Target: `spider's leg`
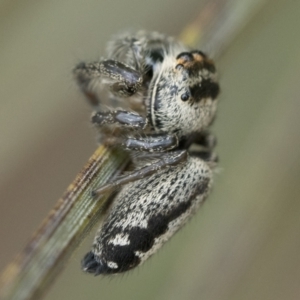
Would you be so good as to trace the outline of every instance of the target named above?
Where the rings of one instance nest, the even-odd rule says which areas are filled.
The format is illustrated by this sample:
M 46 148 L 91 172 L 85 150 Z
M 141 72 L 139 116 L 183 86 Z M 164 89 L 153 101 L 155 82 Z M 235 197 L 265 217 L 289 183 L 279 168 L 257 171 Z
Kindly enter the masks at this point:
M 187 160 L 188 155 L 186 150 L 179 150 L 162 154 L 161 158 L 157 161 L 151 164 L 134 171 L 130 172 L 125 175 L 119 177 L 115 180 L 100 187 L 100 188 L 93 192 L 93 195 L 98 195 L 106 192 L 112 189 L 119 187 L 124 184 L 138 180 L 156 173 L 157 171 L 170 166 L 175 166 Z
M 175 148 L 178 146 L 178 139 L 176 135 L 166 135 L 148 134 L 144 136 L 140 136 L 120 137 L 120 134 L 117 133 L 108 137 L 105 141 L 106 145 L 114 146 L 119 145 L 125 150 L 134 151 L 145 153 L 144 157 L 149 158 L 150 153 L 152 158 L 154 153 L 158 154 L 154 157 L 161 158 L 161 152 L 166 152 Z M 141 128 L 137 126 L 135 127 L 130 127 L 134 129 L 137 128 Z M 131 125 L 127 125 L 127 129 L 128 127 Z
M 74 68 L 73 73 L 77 82 L 79 86 L 83 92 L 87 97 L 92 105 L 95 105 L 99 103 L 94 87 L 96 85 L 100 85 L 104 82 L 103 79 L 105 79 L 110 87 L 111 91 L 119 96 L 124 97 L 133 96 L 142 85 L 142 75 L 136 70 L 120 62 L 111 59 L 92 63 L 80 63 Z
M 129 150 L 145 152 L 165 152 L 170 150 L 173 149 L 178 146 L 178 139 L 176 135 L 166 134 L 148 134 L 145 136 L 128 137 L 121 143 L 122 147 L 126 150 Z
M 92 123 L 98 126 L 101 126 L 110 124 L 114 124 L 119 126 L 122 127 L 130 129 L 141 129 L 141 130 L 145 128 L 147 124 L 147 119 L 136 113 L 130 112 L 123 110 L 113 110 L 115 111 L 110 111 L 102 112 L 100 111 L 93 113 L 91 119 Z

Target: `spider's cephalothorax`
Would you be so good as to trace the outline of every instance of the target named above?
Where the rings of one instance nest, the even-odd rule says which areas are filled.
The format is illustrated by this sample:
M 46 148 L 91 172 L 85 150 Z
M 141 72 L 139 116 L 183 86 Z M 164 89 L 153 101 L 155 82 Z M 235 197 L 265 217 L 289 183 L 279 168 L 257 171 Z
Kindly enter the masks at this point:
M 155 32 L 151 33 L 141 31 L 136 33 L 119 35 L 108 44 L 108 58 L 94 63 L 80 63 L 74 70 L 74 75 L 81 89 L 95 109 L 91 120 L 99 129 L 103 143 L 114 146 L 119 145 L 128 151 L 134 152 L 134 162 L 138 166 L 136 170 L 121 176 L 112 182 L 100 187 L 94 194 L 103 193 L 113 188 L 122 186 L 120 193 L 116 196 L 98 233 L 95 238 L 92 251 L 87 254 L 82 262 L 83 269 L 96 275 L 119 273 L 129 270 L 142 263 L 152 254 L 186 222 L 208 195 L 212 185 L 212 169 L 217 159 L 213 151 L 216 139 L 206 130 L 212 122 L 216 112 L 219 89 L 214 63 L 201 51 L 189 49 L 172 38 Z M 122 106 L 122 109 L 102 110 L 103 105 Z M 189 149 L 191 145 L 195 145 L 194 150 Z

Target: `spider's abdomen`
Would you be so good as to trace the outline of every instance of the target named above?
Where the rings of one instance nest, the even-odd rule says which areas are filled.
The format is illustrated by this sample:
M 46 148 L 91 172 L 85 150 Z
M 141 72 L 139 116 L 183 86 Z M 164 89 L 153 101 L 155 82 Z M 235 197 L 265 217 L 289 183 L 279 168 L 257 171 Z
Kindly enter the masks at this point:
M 209 192 L 212 183 L 211 169 L 202 161 L 193 157 L 189 157 L 185 165 L 180 165 L 173 168 L 162 170 L 156 174 L 129 184 L 125 186 L 115 200 L 113 206 L 104 221 L 103 225 L 95 239 L 92 251 L 87 254 L 82 262 L 84 271 L 96 274 L 110 274 L 123 272 L 129 270 L 142 263 L 162 246 L 164 242 L 170 238 L 176 231 L 182 227 L 206 197 Z

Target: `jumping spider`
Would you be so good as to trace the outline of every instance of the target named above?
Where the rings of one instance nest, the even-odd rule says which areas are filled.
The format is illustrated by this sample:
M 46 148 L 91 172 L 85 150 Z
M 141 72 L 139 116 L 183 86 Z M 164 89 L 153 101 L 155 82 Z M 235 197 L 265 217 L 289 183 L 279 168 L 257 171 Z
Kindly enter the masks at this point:
M 122 186 L 121 192 L 116 197 L 94 241 L 92 251 L 85 256 L 82 262 L 83 270 L 96 275 L 118 273 L 127 271 L 142 263 L 178 230 L 182 227 L 205 199 L 211 190 L 213 168 L 216 163 L 216 155 L 212 152 L 216 141 L 207 129 L 213 121 L 216 112 L 219 89 L 214 63 L 206 54 L 197 50 L 192 51 L 174 39 L 159 33 L 139 31 L 118 36 L 108 44 L 108 58 L 94 63 L 79 63 L 74 70 L 74 76 L 81 90 L 96 109 L 92 116 L 92 123 L 99 128 L 103 143 L 110 145 L 118 145 L 133 154 L 132 158 L 137 167 L 134 171 L 125 174 L 98 189 L 95 194 L 103 193 L 113 188 Z M 121 105 L 127 109 L 103 110 L 104 103 Z M 199 147 L 195 150 L 189 149 L 192 144 Z

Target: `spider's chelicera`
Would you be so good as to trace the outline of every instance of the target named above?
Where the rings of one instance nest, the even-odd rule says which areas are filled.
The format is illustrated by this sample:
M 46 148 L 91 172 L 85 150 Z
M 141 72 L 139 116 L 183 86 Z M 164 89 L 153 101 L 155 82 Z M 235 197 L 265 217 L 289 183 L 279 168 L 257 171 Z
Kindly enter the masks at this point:
M 212 60 L 201 51 L 189 49 L 174 39 L 159 33 L 139 31 L 118 36 L 109 43 L 107 59 L 92 63 L 81 63 L 76 66 L 73 73 L 79 86 L 95 110 L 92 116 L 92 122 L 99 130 L 102 143 L 112 146 L 120 146 L 133 154 L 132 159 L 136 169 L 99 188 L 94 194 L 103 193 L 117 187 L 122 187 L 109 210 L 101 228 L 95 238 L 92 250 L 83 258 L 82 265 L 84 271 L 96 274 L 111 274 L 125 272 L 142 263 L 179 229 L 183 226 L 209 194 L 212 184 L 212 173 L 218 157 L 213 152 L 215 138 L 207 131 L 215 116 L 219 91 L 215 66 Z M 108 106 L 122 108 L 107 109 Z

